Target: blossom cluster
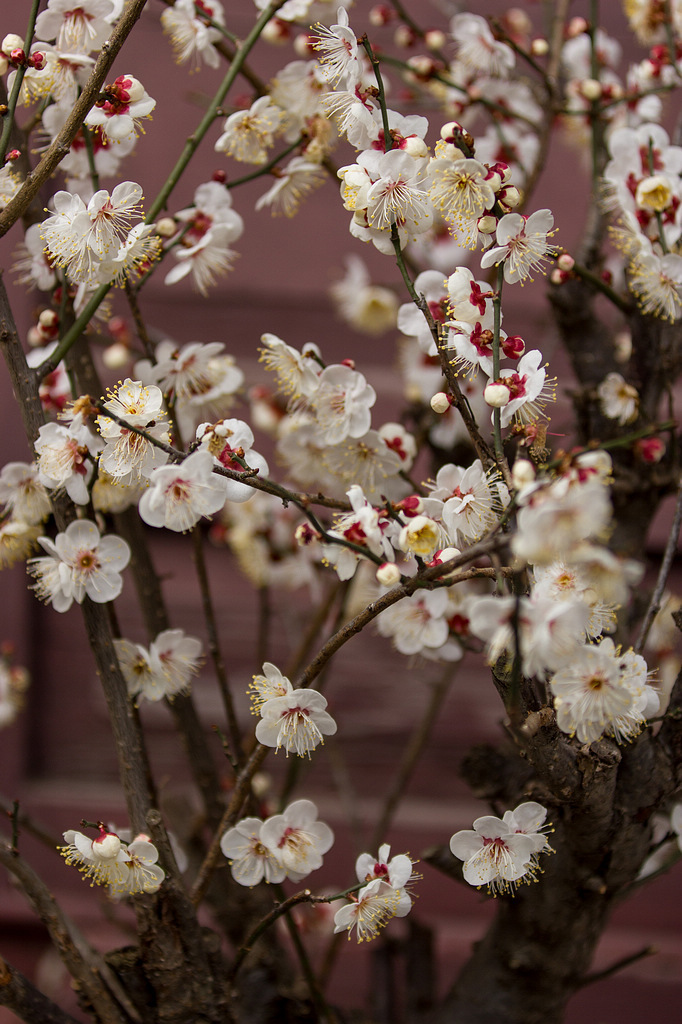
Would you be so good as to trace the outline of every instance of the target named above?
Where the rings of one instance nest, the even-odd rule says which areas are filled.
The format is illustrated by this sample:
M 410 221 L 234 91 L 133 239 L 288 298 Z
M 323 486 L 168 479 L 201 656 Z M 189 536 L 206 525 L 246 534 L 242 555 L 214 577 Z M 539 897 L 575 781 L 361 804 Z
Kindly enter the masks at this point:
M 93 841 L 79 831 L 69 830 L 63 836 L 66 845 L 59 849 L 67 864 L 76 866 L 84 879 L 90 880 L 90 885 L 106 886 L 113 896 L 157 893 L 165 877 L 165 873 L 158 863 L 158 851 L 146 835 L 140 834 L 128 843 L 122 841 L 118 834 L 106 828 L 104 824 L 98 823 L 99 834 Z

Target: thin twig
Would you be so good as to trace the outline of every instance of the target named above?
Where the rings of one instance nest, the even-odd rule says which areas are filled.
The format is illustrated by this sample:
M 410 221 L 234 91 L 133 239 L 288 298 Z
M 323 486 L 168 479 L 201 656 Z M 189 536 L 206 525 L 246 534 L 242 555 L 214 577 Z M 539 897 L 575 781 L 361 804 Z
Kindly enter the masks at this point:
M 656 584 L 634 648 L 635 652 L 641 652 L 646 642 L 653 621 L 661 606 L 661 601 L 677 550 L 680 531 L 682 524 L 682 481 L 680 481 L 672 526 L 670 531 Z
M 585 976 L 578 985 L 579 989 L 595 983 L 600 982 L 638 961 L 644 958 L 654 955 L 658 953 L 658 949 L 653 946 L 646 946 L 636 952 L 617 961 L 609 967 L 597 972 L 593 972 Z

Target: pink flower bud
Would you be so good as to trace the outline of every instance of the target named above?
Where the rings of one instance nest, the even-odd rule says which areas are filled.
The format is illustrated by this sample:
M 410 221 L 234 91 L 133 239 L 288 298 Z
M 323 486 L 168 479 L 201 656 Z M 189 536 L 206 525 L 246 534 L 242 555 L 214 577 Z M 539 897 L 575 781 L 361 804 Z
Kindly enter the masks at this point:
M 394 42 L 396 46 L 407 49 L 415 44 L 416 40 L 416 34 L 410 26 L 401 23 L 397 28 L 394 34 Z
M 575 17 L 571 18 L 566 28 L 566 37 L 570 39 L 582 34 L 588 30 L 588 23 L 584 17 L 580 16 Z
M 10 62 L 15 65 L 18 66 L 22 65 L 26 63 L 26 56 L 23 48 L 15 48 L 9 53 Z
M 562 253 L 557 260 L 557 265 L 561 270 L 566 271 L 571 271 L 575 264 L 574 258 L 567 253 Z
M 636 441 L 634 447 L 636 455 L 643 461 L 647 463 L 658 463 L 663 457 L 666 450 L 666 446 L 662 439 L 657 437 L 643 438 Z
M 296 542 L 301 546 L 307 546 L 319 540 L 319 534 L 309 523 L 305 522 L 300 524 L 296 529 L 294 535 Z
M 36 51 L 28 59 L 28 64 L 37 70 L 41 70 L 45 65 L 45 57 L 42 52 Z

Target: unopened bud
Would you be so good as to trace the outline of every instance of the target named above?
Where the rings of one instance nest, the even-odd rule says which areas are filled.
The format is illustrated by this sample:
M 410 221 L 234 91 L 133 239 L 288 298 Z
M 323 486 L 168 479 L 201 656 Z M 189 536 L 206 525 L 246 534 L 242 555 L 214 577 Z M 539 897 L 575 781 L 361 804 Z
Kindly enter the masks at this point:
M 491 215 L 485 215 L 478 219 L 477 225 L 478 231 L 483 234 L 492 234 L 495 232 L 497 225 L 497 219 Z
M 401 576 L 400 571 L 395 563 L 385 562 L 377 569 L 376 576 L 377 582 L 384 587 L 391 587 L 396 585 L 400 582 Z
M 446 42 L 446 35 L 439 29 L 431 29 L 426 31 L 424 38 L 424 41 L 427 47 L 431 50 L 439 50 L 443 48 Z
M 23 65 L 26 61 L 26 56 L 23 48 L 16 48 L 11 51 L 9 55 L 10 61 L 13 64 L 17 66 Z
M 45 341 L 44 336 L 39 327 L 33 326 L 27 330 L 27 342 L 31 348 L 37 348 L 43 346 Z
M 20 151 L 17 149 L 11 149 L 7 154 L 6 160 L 11 162 L 15 161 L 19 159 L 21 155 Z
M 406 137 L 401 147 L 402 151 L 416 159 L 420 159 L 428 155 L 429 152 L 428 147 L 422 139 L 415 135 Z
M 7 58 L 4 54 L 0 54 L 0 75 L 5 75 L 9 68 L 9 62 Z M 4 116 L 8 109 L 6 104 L 0 104 L 0 116 Z
M 664 456 L 666 449 L 665 443 L 659 437 L 652 437 L 650 438 L 643 438 L 636 441 L 634 446 L 637 456 L 647 463 L 658 463 Z
M 484 399 L 487 404 L 493 408 L 501 408 L 507 405 L 510 400 L 510 394 L 509 389 L 503 384 L 494 382 L 487 385 L 484 391 Z
M 127 346 L 120 342 L 116 342 L 105 349 L 102 355 L 103 362 L 107 369 L 116 370 L 123 368 L 130 360 L 131 353 Z
M 108 860 L 112 860 L 116 858 L 121 848 L 121 841 L 117 834 L 104 831 L 93 841 L 92 847 L 94 855 L 100 858 Z
M 401 23 L 397 28 L 394 34 L 394 42 L 396 46 L 403 48 L 408 48 L 415 44 L 416 38 L 416 32 L 409 26 Z
M 371 25 L 375 27 L 382 27 L 388 24 L 393 20 L 395 13 L 393 9 L 386 5 L 377 5 L 372 7 L 369 13 L 369 20 Z
M 571 271 L 575 264 L 574 258 L 567 253 L 562 253 L 557 260 L 557 266 L 564 271 Z
M 529 460 L 523 459 L 517 459 L 514 463 L 511 471 L 512 483 L 515 489 L 519 490 L 531 484 L 535 481 L 536 475 L 535 467 Z
M 287 43 L 291 34 L 291 30 L 287 22 L 277 18 L 274 18 L 267 22 L 263 30 L 262 35 L 266 42 L 276 45 L 281 45 Z
M 351 370 L 355 370 L 355 360 L 351 358 L 348 358 L 341 361 L 341 365 L 351 369 Z
M 497 196 L 498 201 L 506 207 L 513 210 L 521 202 L 521 194 L 517 186 L 509 185 L 500 190 Z
M 446 413 L 450 409 L 451 405 L 449 396 L 444 392 L 439 392 L 431 397 L 430 404 L 432 410 L 439 415 Z
M 24 42 L 22 37 L 14 33 L 9 33 L 4 38 L 0 48 L 6 56 L 10 56 L 13 50 L 23 49 Z
M 580 91 L 584 98 L 590 101 L 597 101 L 602 95 L 602 84 L 596 79 L 589 78 L 582 81 L 580 85 Z
M 170 217 L 164 217 L 156 222 L 156 233 L 163 238 L 168 238 L 175 234 L 177 229 L 176 223 L 174 219 Z
M 575 17 L 571 18 L 566 28 L 566 37 L 570 39 L 582 34 L 588 30 L 588 22 L 584 17 L 580 16 Z
M 45 309 L 39 314 L 38 321 L 41 328 L 50 331 L 54 330 L 59 325 L 59 318 L 57 312 L 51 309 Z
M 297 56 L 306 59 L 314 55 L 315 51 L 312 40 L 312 36 L 308 33 L 302 33 L 297 35 L 293 44 L 293 48 Z
M 43 53 L 39 51 L 35 51 L 28 59 L 28 65 L 38 70 L 42 70 L 45 65 L 45 57 Z
M 549 49 L 548 41 L 545 38 L 539 37 L 532 40 L 530 49 L 533 56 L 544 56 L 548 53 Z

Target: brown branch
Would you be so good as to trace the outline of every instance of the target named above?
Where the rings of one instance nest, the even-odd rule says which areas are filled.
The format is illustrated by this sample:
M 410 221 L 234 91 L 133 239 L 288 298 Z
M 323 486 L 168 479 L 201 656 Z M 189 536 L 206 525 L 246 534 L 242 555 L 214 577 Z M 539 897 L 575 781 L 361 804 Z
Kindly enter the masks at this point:
M 0 956 L 0 1004 L 7 1007 L 27 1024 L 79 1024 L 76 1020 L 34 986 L 23 974 Z
M 92 950 L 73 924 L 60 908 L 42 880 L 22 858 L 14 855 L 9 844 L 3 841 L 0 845 L 0 863 L 16 878 L 29 901 L 48 931 L 55 949 L 87 1001 L 97 1007 L 99 1020 L 104 1024 L 128 1024 L 130 1015 L 124 1012 L 118 1000 L 114 998 L 102 976 L 102 970 L 105 966 L 96 952 Z

